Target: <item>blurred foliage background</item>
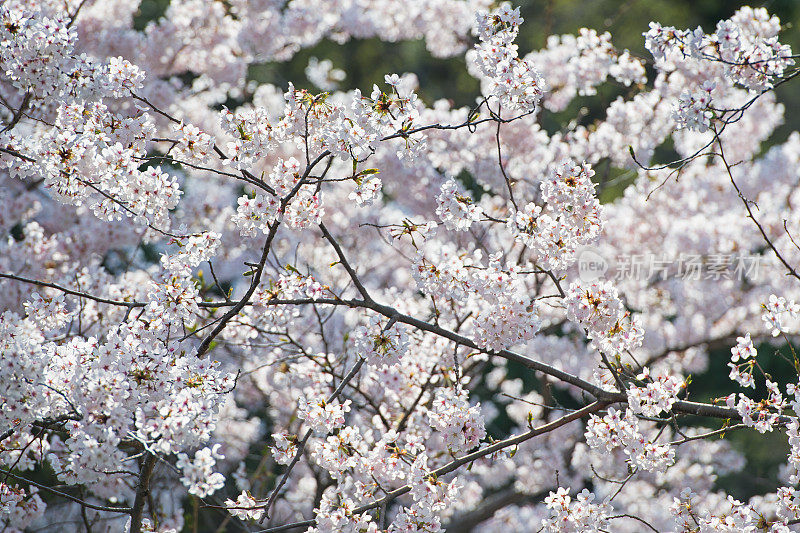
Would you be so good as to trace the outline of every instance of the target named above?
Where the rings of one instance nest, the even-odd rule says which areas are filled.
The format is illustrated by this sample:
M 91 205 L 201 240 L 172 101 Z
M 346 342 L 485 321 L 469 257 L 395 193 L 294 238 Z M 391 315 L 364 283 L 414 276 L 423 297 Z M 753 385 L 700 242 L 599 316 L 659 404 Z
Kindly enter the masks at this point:
M 763 7 L 780 18 L 783 26 L 780 42 L 791 45 L 796 54 L 800 49 L 800 0 L 777 0 L 746 2 L 735 0 L 517 0 L 512 4 L 520 6 L 524 21 L 518 40 L 521 55 L 545 46 L 547 35 L 575 33 L 582 27 L 611 32 L 614 46 L 621 50 L 626 48 L 639 57 L 652 59 L 644 47 L 643 32 L 647 31 L 650 20 L 681 28 L 703 27 L 707 32 L 713 31 L 718 21 L 729 17 L 741 6 Z M 463 56 L 446 59 L 433 58 L 420 40 L 390 43 L 374 39 L 350 41 L 342 45 L 326 40 L 298 53 L 289 62 L 254 64 L 249 73 L 251 79 L 284 87 L 290 81 L 299 87 L 315 89 L 303 73 L 311 57 L 326 58 L 347 74 L 340 89 L 360 88 L 368 93 L 373 83 L 382 83 L 384 73 L 414 72 L 420 80 L 420 97 L 428 104 L 445 97 L 460 106 L 472 106 L 479 92 L 478 82 L 468 74 Z M 734 431 L 725 436 L 747 457 L 748 467 L 742 472 L 719 480 L 720 487 L 740 499 L 775 489 L 779 465 L 785 462 L 786 438 L 781 431 L 765 436 L 749 431 Z M 541 116 L 543 126 L 550 131 L 556 130 L 577 116 L 579 110 L 584 107 L 582 123 L 589 123 L 602 118 L 609 103 L 621 93 L 619 87 L 606 84 L 595 96 L 576 99 L 568 109 L 555 115 L 544 111 Z M 729 346 L 712 353 L 710 369 L 703 376 L 694 376 L 691 388 L 693 400 L 708 400 L 735 390 L 728 378 Z M 785 122 L 764 147 L 784 141 L 791 131 L 800 130 L 800 91 L 797 84 L 788 83 L 778 88 L 778 98 L 786 107 Z M 759 349 L 759 361 L 777 382 L 786 383 L 794 374 L 792 366 L 772 346 L 762 345 Z M 136 21 L 138 29 L 161 16 L 170 0 L 143 0 Z M 490 429 L 502 433 L 508 429 L 501 418 Z M 603 201 L 611 201 L 622 190 L 614 190 L 610 196 L 604 194 Z M 514 373 L 522 377 L 529 373 L 517 368 Z M 752 397 L 761 397 L 766 391 L 760 390 Z M 526 378 L 530 385 L 539 388 L 539 384 Z M 477 391 L 481 397 L 490 391 Z M 787 356 L 788 346 L 780 350 Z
M 791 45 L 794 50 L 800 49 L 800 0 L 773 0 L 748 2 L 737 0 L 518 0 L 511 3 L 520 7 L 524 21 L 517 39 L 521 55 L 545 46 L 547 35 L 575 33 L 582 27 L 611 32 L 614 45 L 620 49 L 628 49 L 637 56 L 649 59 L 650 55 L 645 48 L 642 33 L 647 31 L 649 21 L 655 21 L 680 28 L 694 28 L 701 25 L 706 31 L 712 31 L 718 21 L 729 17 L 741 6 L 763 7 L 781 19 L 783 30 L 781 42 Z M 343 89 L 360 88 L 365 91 L 375 83 L 382 83 L 384 73 L 415 72 L 420 80 L 420 95 L 427 104 L 444 97 L 457 105 L 472 105 L 479 92 L 478 82 L 467 73 L 463 56 L 447 59 L 432 58 L 422 41 L 384 42 L 377 39 L 350 40 L 342 45 L 326 40 L 309 49 L 302 50 L 287 63 L 266 63 L 253 66 L 249 76 L 254 80 L 284 86 L 290 81 L 301 87 L 313 88 L 303 72 L 311 56 L 331 59 L 334 66 L 345 71 L 347 77 L 342 84 Z M 135 25 L 141 29 L 147 22 L 162 16 L 170 0 L 142 0 Z M 800 103 L 800 92 L 786 87 L 779 90 L 780 98 L 787 103 Z
M 683 29 L 701 26 L 707 31 L 713 31 L 718 21 L 729 17 L 741 6 L 763 7 L 780 18 L 784 29 L 780 42 L 791 45 L 793 50 L 800 50 L 800 0 L 772 0 L 761 2 L 744 2 L 736 0 L 519 0 L 511 3 L 520 7 L 524 19 L 517 42 L 521 55 L 544 47 L 550 34 L 576 34 L 581 27 L 611 32 L 613 42 L 618 49 L 627 49 L 641 58 L 652 59 L 645 47 L 642 33 L 648 31 L 648 22 L 653 21 Z M 342 89 L 360 88 L 366 92 L 375 83 L 383 83 L 383 73 L 415 72 L 420 80 L 420 96 L 428 104 L 443 97 L 460 106 L 471 106 L 479 94 L 479 83 L 468 74 L 463 56 L 446 59 L 433 58 L 420 40 L 390 43 L 374 39 L 351 41 L 342 45 L 327 40 L 300 52 L 290 62 L 279 64 L 271 63 L 254 66 L 250 72 L 253 79 L 285 86 L 290 80 L 299 87 L 314 88 L 306 79 L 304 71 L 310 57 L 327 58 L 346 73 Z M 583 122 L 590 122 L 602 117 L 607 105 L 621 93 L 618 87 L 608 84 L 600 88 L 597 97 L 576 99 L 570 107 L 555 117 L 546 112 L 542 116 L 543 127 L 553 132 L 577 115 L 578 108 L 588 107 Z M 800 107 L 800 91 L 789 84 L 778 89 L 778 97 L 791 110 Z M 787 124 L 776 133 L 775 140 L 785 139 L 789 132 L 799 129 L 800 117 L 791 112 L 787 114 Z

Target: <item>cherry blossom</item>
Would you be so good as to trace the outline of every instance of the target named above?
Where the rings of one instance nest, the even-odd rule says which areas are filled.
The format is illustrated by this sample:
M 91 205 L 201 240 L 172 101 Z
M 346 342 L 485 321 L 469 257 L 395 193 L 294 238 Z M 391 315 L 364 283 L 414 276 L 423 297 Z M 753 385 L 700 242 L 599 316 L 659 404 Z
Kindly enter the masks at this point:
M 243 491 L 235 501 L 228 499 L 225 503 L 226 505 L 231 511 L 232 516 L 243 519 L 252 519 L 256 520 L 260 519 L 263 514 L 263 510 L 258 507 L 258 503 L 248 492 Z
M 437 197 L 437 206 L 436 213 L 447 228 L 459 231 L 463 231 L 468 230 L 472 223 L 480 219 L 480 208 L 473 204 L 472 200 L 467 196 L 460 192 L 457 183 L 453 180 L 449 180 L 442 185 L 440 194 Z
M 345 422 L 345 415 L 350 409 L 350 403 L 349 399 L 342 404 L 333 405 L 323 400 L 315 400 L 309 401 L 305 398 L 300 398 L 298 408 L 298 417 L 306 421 L 316 432 L 323 433 L 330 433 L 334 428 L 341 427 Z
M 428 414 L 432 425 L 440 431 L 449 450 L 456 451 L 466 451 L 476 446 L 486 435 L 483 418 L 480 413 L 480 405 L 472 406 L 468 405 L 466 392 L 460 388 L 453 390 L 449 388 L 440 388 L 436 393 L 433 403 L 432 409 Z
M 669 412 L 676 400 L 677 394 L 685 387 L 685 383 L 674 376 L 663 376 L 651 377 L 646 368 L 644 373 L 637 376 L 637 380 L 653 379 L 643 387 L 631 387 L 627 390 L 628 402 L 632 411 L 646 416 L 653 417 L 657 416 L 663 412 Z
M 595 495 L 585 489 L 576 495 L 574 502 L 569 495 L 570 490 L 559 487 L 556 492 L 550 492 L 549 496 L 545 498 L 545 504 L 552 514 L 551 518 L 542 521 L 545 531 L 560 532 L 597 532 L 605 530 L 608 525 L 607 517 L 610 513 L 610 506 L 606 503 L 594 504 Z
M 611 282 L 593 282 L 589 284 L 575 282 L 569 289 L 567 296 L 567 317 L 585 326 L 589 338 L 597 349 L 608 354 L 614 354 L 635 348 L 641 343 L 642 329 L 639 320 L 624 309 L 617 290 Z
M 192 461 L 185 453 L 179 453 L 176 465 L 182 472 L 181 482 L 189 488 L 189 493 L 201 497 L 209 495 L 221 488 L 224 484 L 224 476 L 218 472 L 214 472 L 213 469 L 217 460 L 225 458 L 217 451 L 221 444 L 215 444 L 213 448 L 204 448 L 196 452 Z
M 714 27 L 682 30 L 652 22 L 642 38 L 648 58 L 617 47 L 602 27 L 578 29 L 575 35 L 543 35 L 544 49 L 530 50 L 519 6 L 485 0 L 284 2 L 173 0 L 163 13 L 142 21 L 136 2 L 7 0 L 0 8 L 0 308 L 0 522 L 8 531 L 39 530 L 179 531 L 192 527 L 282 529 L 297 527 L 313 532 L 564 531 L 789 531 L 800 516 L 800 389 L 796 351 L 800 294 L 798 234 L 800 135 L 775 133 L 787 113 L 778 84 L 791 88 L 798 70 L 778 19 L 763 8 L 743 7 Z M 429 100 L 428 76 L 375 69 L 364 88 L 342 60 L 319 54 L 350 39 L 421 42 L 437 58 L 452 58 L 477 80 L 472 106 Z M 725 492 L 725 476 L 751 467 L 729 435 L 735 431 L 759 440 L 781 473 L 746 501 Z M 722 397 L 706 398 L 703 379 L 718 371 L 730 372 Z M 303 78 L 266 82 L 257 73 L 263 64 L 281 74 L 305 69 Z M 765 438 L 788 439 L 784 450 Z

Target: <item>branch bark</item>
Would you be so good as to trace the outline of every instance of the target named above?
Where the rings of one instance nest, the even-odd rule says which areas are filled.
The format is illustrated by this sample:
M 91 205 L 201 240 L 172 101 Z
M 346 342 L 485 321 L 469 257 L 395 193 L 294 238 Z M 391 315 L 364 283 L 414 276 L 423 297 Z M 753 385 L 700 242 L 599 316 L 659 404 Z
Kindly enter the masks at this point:
M 129 533 L 141 533 L 144 506 L 150 491 L 150 482 L 157 458 L 154 454 L 148 452 L 143 459 L 135 496 L 134 504 L 131 510 L 131 517 Z

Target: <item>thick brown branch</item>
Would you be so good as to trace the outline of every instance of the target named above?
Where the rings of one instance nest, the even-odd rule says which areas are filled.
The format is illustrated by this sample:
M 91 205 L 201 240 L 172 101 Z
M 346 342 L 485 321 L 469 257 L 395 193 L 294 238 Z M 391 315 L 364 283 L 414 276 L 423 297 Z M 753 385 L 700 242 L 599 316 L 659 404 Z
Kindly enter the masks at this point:
M 142 463 L 136 490 L 135 500 L 131 512 L 131 519 L 129 533 L 141 533 L 144 506 L 150 491 L 150 481 L 157 458 L 154 454 L 148 452 L 145 455 Z

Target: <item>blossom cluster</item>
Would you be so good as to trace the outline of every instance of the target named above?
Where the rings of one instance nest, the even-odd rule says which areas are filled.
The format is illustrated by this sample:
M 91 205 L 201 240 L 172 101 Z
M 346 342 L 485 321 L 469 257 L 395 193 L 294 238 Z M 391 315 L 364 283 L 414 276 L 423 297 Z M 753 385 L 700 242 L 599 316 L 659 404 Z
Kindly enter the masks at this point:
M 731 361 L 727 366 L 732 369 L 728 377 L 743 387 L 750 387 L 755 388 L 755 381 L 753 377 L 753 372 L 757 351 L 753 344 L 749 332 L 743 337 L 738 337 L 736 346 L 731 349 Z M 742 363 L 737 362 L 741 359 Z
M 637 376 L 637 380 L 652 380 L 642 387 L 631 386 L 627 391 L 628 403 L 631 410 L 635 413 L 650 417 L 658 416 L 663 412 L 669 412 L 677 399 L 677 394 L 685 388 L 685 383 L 674 376 L 650 376 L 649 369 L 645 368 L 643 372 Z
M 11 486 L 4 482 L 0 486 L 0 515 L 8 527 L 21 531 L 27 528 L 32 523 L 43 515 L 45 510 L 46 505 L 33 487 L 29 492 L 17 486 Z
M 790 46 L 779 43 L 777 36 L 780 30 L 780 23 L 778 18 L 767 13 L 766 9 L 745 7 L 729 19 L 719 22 L 713 34 L 705 34 L 701 28 L 694 30 L 678 30 L 672 27 L 663 27 L 657 23 L 651 23 L 649 31 L 645 33 L 645 45 L 658 61 L 675 61 L 684 56 L 715 61 L 722 66 L 725 78 L 733 80 L 750 90 L 761 91 L 771 88 L 775 79 L 781 77 L 794 63 Z
M 62 104 L 57 111 L 54 128 L 44 133 L 38 143 L 28 149 L 29 140 L 9 139 L 11 145 L 29 154 L 23 167 L 18 167 L 20 174 L 32 178 L 43 177 L 45 186 L 59 201 L 78 206 L 87 205 L 95 215 L 104 220 L 115 221 L 130 217 L 137 223 L 165 232 L 170 228 L 169 211 L 177 206 L 181 194 L 176 178 L 157 165 L 141 170 L 142 158 L 146 155 L 145 142 L 155 129 L 147 114 L 128 117 L 112 112 L 105 104 L 83 102 L 73 104 Z
M 452 505 L 461 487 L 458 478 L 454 478 L 449 482 L 445 482 L 427 471 L 427 463 L 422 456 L 413 463 L 410 479 L 411 493 L 414 502 L 411 506 L 403 508 L 393 523 L 389 533 L 399 533 L 413 531 L 435 532 L 441 530 L 440 520 L 436 513 Z
M 696 530 L 720 532 L 737 532 L 741 531 L 752 532 L 764 530 L 776 533 L 787 533 L 792 530 L 788 525 L 792 522 L 788 517 L 793 515 L 796 504 L 793 500 L 795 490 L 782 486 L 778 491 L 778 515 L 776 520 L 767 520 L 755 506 L 746 504 L 730 496 L 719 502 L 719 509 L 710 510 L 704 507 L 697 494 L 689 488 L 682 490 L 679 497 L 675 497 L 670 509 L 681 531 L 691 531 Z
M 562 271 L 575 261 L 575 250 L 580 246 L 591 243 L 598 235 L 601 229 L 601 207 L 595 195 L 595 185 L 590 181 L 594 173 L 588 164 L 578 165 L 571 161 L 567 161 L 555 170 L 551 176 L 541 184 L 542 199 L 546 202 L 544 208 L 532 203 L 526 205 L 523 210 L 511 213 L 507 225 L 518 240 L 533 250 L 538 264 L 544 269 Z
M 0 68 L 16 88 L 25 93 L 35 97 L 34 105 L 43 105 L 46 100 L 70 102 L 106 96 L 119 97 L 129 95 L 132 90 L 141 88 L 145 78 L 143 71 L 122 57 L 112 57 L 102 62 L 84 54 L 76 54 L 77 33 L 64 16 L 50 17 L 40 11 L 15 9 L 11 6 L 5 5 L 0 8 Z
M 469 405 L 466 391 L 459 387 L 455 389 L 442 387 L 438 389 L 433 400 L 432 408 L 428 415 L 432 426 L 439 431 L 448 449 L 455 452 L 460 451 L 466 451 L 476 446 L 486 435 L 484 420 L 480 412 L 480 404 L 473 406 Z
M 312 429 L 319 433 L 329 433 L 334 429 L 342 426 L 345 422 L 345 415 L 350 409 L 351 400 L 347 400 L 343 403 L 339 404 L 335 404 L 329 403 L 324 400 L 312 400 L 310 401 L 305 398 L 300 398 L 298 406 L 298 417 L 307 422 Z
M 556 492 L 550 492 L 549 496 L 545 498 L 545 504 L 550 511 L 551 517 L 542 521 L 544 530 L 555 533 L 580 532 L 598 532 L 606 530 L 611 509 L 610 505 L 604 502 L 600 503 L 593 503 L 596 496 L 586 489 L 577 494 L 574 501 L 569 495 L 570 490 L 559 487 Z
M 691 93 L 685 90 L 681 95 L 674 116 L 675 120 L 679 127 L 683 127 L 700 132 L 708 131 L 714 112 L 710 109 L 713 98 L 712 94 L 715 88 L 715 82 L 706 80 L 702 83 L 699 89 L 696 93 Z
M 225 457 L 219 453 L 220 444 L 216 444 L 211 448 L 203 448 L 195 453 L 194 458 L 190 460 L 187 454 L 179 452 L 176 466 L 182 473 L 181 482 L 188 487 L 189 493 L 201 498 L 212 494 L 224 485 L 225 477 L 221 474 L 213 470 L 217 461 Z
M 264 513 L 263 508 L 247 491 L 243 491 L 237 498 L 235 501 L 228 499 L 225 503 L 230 510 L 232 516 L 242 519 L 250 519 L 259 520 Z
M 668 445 L 653 443 L 643 434 L 632 409 L 627 409 L 624 415 L 619 411 L 609 407 L 608 414 L 601 418 L 592 414 L 587 426 L 586 435 L 586 443 L 593 448 L 603 448 L 609 452 L 620 446 L 633 465 L 648 471 L 663 472 L 675 462 L 675 451 Z
M 785 406 L 784 399 L 776 383 L 766 379 L 766 386 L 769 392 L 769 398 L 761 402 L 756 402 L 744 394 L 738 393 L 738 401 L 736 400 L 737 394 L 731 394 L 725 398 L 726 406 L 737 411 L 744 425 L 748 427 L 753 427 L 760 433 L 764 433 L 772 431 L 779 420 L 780 416 L 779 414 Z
M 324 91 L 331 91 L 336 89 L 345 78 L 346 74 L 343 70 L 333 67 L 332 61 L 328 59 L 319 60 L 318 58 L 312 56 L 305 70 L 306 77 L 317 87 Z
M 472 224 L 480 219 L 481 211 L 479 206 L 475 205 L 469 196 L 459 190 L 457 182 L 451 179 L 447 181 L 442 185 L 440 194 L 437 197 L 437 204 L 436 213 L 447 228 L 458 231 L 465 231 L 469 229 Z
M 399 363 L 401 357 L 406 353 L 409 343 L 407 333 L 403 327 L 393 326 L 389 323 L 383 324 L 377 316 L 372 316 L 366 325 L 361 326 L 353 332 L 354 342 L 354 348 L 357 354 L 371 364 L 376 365 L 386 364 L 391 366 Z
M 600 34 L 593 29 L 581 28 L 577 36 L 569 34 L 548 36 L 546 48 L 532 52 L 525 58 L 537 67 L 544 75 L 548 86 L 543 105 L 549 110 L 561 112 L 576 94 L 585 95 L 596 94 L 596 87 L 605 81 L 609 76 L 626 86 L 646 82 L 646 77 L 643 62 L 626 50 L 619 52 L 611 44 L 611 34 L 607 32 Z
M 800 384 L 793 378 L 800 295 L 797 281 L 800 135 L 772 136 L 785 111 L 773 89 L 796 74 L 791 50 L 777 40 L 781 23 L 762 9 L 743 8 L 709 33 L 653 25 L 644 38 L 655 64 L 613 47 L 610 33 L 591 29 L 548 38 L 546 47 L 523 56 L 520 8 L 483 0 L 382 0 L 265 2 L 174 0 L 155 18 L 143 22 L 136 1 L 8 0 L 0 6 L 0 467 L 0 524 L 10 531 L 92 528 L 169 533 L 200 524 L 185 507 L 195 495 L 219 512 L 201 514 L 215 529 L 235 521 L 266 520 L 266 530 L 303 522 L 311 532 L 566 531 L 719 531 L 787 531 L 800 516 Z M 322 94 L 282 80 L 280 86 L 256 80 L 259 67 L 290 73 L 286 60 L 324 40 L 421 40 L 437 58 L 466 54 L 466 69 L 482 84 L 473 108 L 427 99 L 429 77 L 370 71 L 370 88 L 326 58 L 310 59 L 304 75 Z M 788 439 L 784 464 L 774 486 L 741 503 L 725 493 L 721 477 L 748 467 L 746 458 L 715 430 L 696 426 L 698 417 L 731 421 L 724 429 Z M 576 257 L 589 244 L 599 257 L 695 257 L 709 273 L 720 273 L 718 257 L 747 256 L 765 263 L 760 276 L 681 276 L 668 267 L 640 275 L 584 279 Z M 719 346 L 734 384 L 716 401 L 696 401 Z M 627 87 L 603 112 L 569 117 L 563 127 L 550 127 L 561 115 L 605 99 L 607 82 Z M 660 168 L 664 146 L 676 152 L 680 163 Z
M 768 303 L 762 305 L 764 310 L 762 315 L 762 319 L 767 330 L 771 332 L 772 336 L 777 336 L 785 332 L 789 331 L 786 322 L 797 318 L 800 313 L 800 305 L 792 300 L 787 301 L 784 297 L 773 295 L 769 297 Z
M 477 306 L 475 310 L 474 325 L 478 333 L 477 342 L 481 347 L 496 350 L 533 338 L 540 326 L 537 308 L 527 295 L 517 268 L 502 269 L 499 256 L 490 257 L 487 265 L 481 265 L 482 257 L 479 250 L 471 256 L 450 254 L 450 250 L 437 250 L 439 255 L 418 253 L 413 275 L 420 290 L 434 297 L 452 299 L 461 304 L 472 303 Z
M 597 282 L 574 282 L 568 289 L 566 298 L 568 318 L 578 323 L 586 329 L 588 337 L 596 349 L 609 355 L 613 355 L 636 348 L 642 341 L 643 332 L 639 318 L 625 309 L 616 289 L 611 282 Z
M 544 90 L 544 82 L 531 63 L 518 56 L 517 45 L 513 42 L 517 36 L 519 27 L 523 20 L 520 16 L 518 7 L 512 9 L 509 3 L 503 3 L 496 11 L 479 13 L 477 17 L 477 33 L 481 42 L 475 46 L 474 61 L 488 86 L 487 93 L 497 98 L 500 107 L 523 112 L 533 111 L 541 98 Z

